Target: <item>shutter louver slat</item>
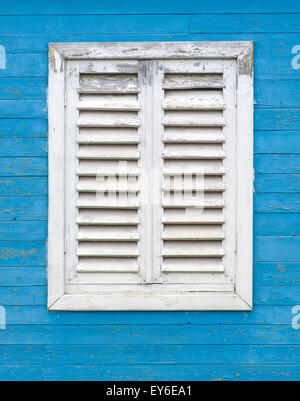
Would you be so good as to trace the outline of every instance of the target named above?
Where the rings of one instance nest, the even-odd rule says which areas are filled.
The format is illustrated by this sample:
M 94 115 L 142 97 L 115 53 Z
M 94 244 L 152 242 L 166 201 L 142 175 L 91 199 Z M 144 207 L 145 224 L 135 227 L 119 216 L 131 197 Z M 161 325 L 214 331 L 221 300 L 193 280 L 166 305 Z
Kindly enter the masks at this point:
M 137 93 L 139 92 L 138 83 L 138 77 L 134 74 L 100 74 L 96 75 L 88 74 L 81 74 L 81 80 L 80 85 L 78 89 L 78 93 L 83 94 L 122 94 Z
M 175 166 L 172 167 L 174 168 L 167 168 L 163 169 L 163 174 L 166 175 L 177 176 L 175 175 L 194 174 L 205 174 L 205 176 L 214 175 L 214 176 L 223 175 L 225 174 L 225 169 L 221 167 L 222 168 L 212 168 L 208 167 L 198 168 L 191 169 L 193 168 L 186 168 L 178 166 L 176 170 Z
M 163 214 L 162 220 L 163 226 L 162 239 L 163 243 L 161 272 L 167 274 L 202 273 L 200 272 L 224 273 L 224 266 L 221 260 L 225 254 L 222 243 L 225 238 L 225 234 L 222 228 L 225 221 L 223 210 L 225 203 L 222 194 L 226 189 L 223 179 L 225 172 L 223 161 L 226 156 L 223 147 L 225 140 L 223 129 L 225 122 L 223 115 L 225 104 L 223 93 L 224 83 L 222 74 L 185 74 L 165 74 L 163 85 L 164 92 L 163 111 L 163 120 L 164 132 L 162 140 L 164 146 L 162 157 L 164 161 L 163 170 L 162 202 Z
M 164 151 L 162 155 L 164 159 L 221 159 L 225 158 L 225 152 L 216 150 L 217 151 L 207 151 L 195 148 L 195 146 L 190 150 L 184 150 L 184 145 L 180 145 L 182 146 L 178 149 L 179 150 L 170 148 L 170 150 L 168 151 Z
M 77 203 L 78 214 L 77 221 L 77 242 L 78 272 L 119 273 L 137 272 L 139 268 L 138 261 L 139 253 L 139 167 L 138 163 L 140 156 L 139 146 L 140 138 L 138 131 L 140 124 L 138 113 L 140 106 L 138 99 L 138 74 L 101 74 L 81 74 L 78 92 L 79 99 L 77 105 L 79 116 L 77 124 L 79 131 L 77 141 L 78 145 L 77 192 L 78 196 Z
M 175 90 L 182 89 L 180 90 L 193 89 L 201 89 L 224 88 L 223 78 L 222 74 L 166 74 L 163 84 L 163 89 Z
M 209 91 L 201 91 L 193 89 L 195 90 L 177 90 L 167 92 L 163 104 L 163 109 L 166 110 L 206 110 L 221 110 L 225 109 L 225 105 L 222 96 L 222 91 L 215 91 L 212 93 Z
M 106 145 L 100 146 L 92 145 L 81 146 L 77 156 L 80 159 L 93 159 L 97 160 L 102 159 L 120 160 L 139 159 L 140 155 L 139 151 L 134 147 L 121 147 Z
M 164 207 L 174 208 L 178 208 L 183 207 L 181 208 L 186 208 L 191 207 L 189 208 L 195 207 L 195 201 L 187 201 L 181 200 L 183 201 L 175 200 L 171 200 L 173 199 L 169 200 L 163 200 L 163 203 L 162 203 Z M 220 200 L 221 201 L 208 201 L 198 202 L 196 203 L 196 207 L 201 208 L 215 208 L 217 209 L 225 207 L 225 202 Z

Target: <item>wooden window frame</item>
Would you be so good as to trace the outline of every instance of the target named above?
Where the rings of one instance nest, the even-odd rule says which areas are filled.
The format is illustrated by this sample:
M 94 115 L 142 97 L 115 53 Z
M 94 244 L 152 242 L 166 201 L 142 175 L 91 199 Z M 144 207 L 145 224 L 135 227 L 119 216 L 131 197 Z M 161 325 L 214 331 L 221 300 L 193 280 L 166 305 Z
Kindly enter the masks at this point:
M 216 310 L 252 310 L 252 271 L 253 157 L 253 55 L 254 43 L 249 41 L 235 42 L 135 42 L 113 43 L 49 43 L 49 213 L 48 236 L 48 310 L 86 311 L 97 310 Z M 64 252 L 65 244 L 64 221 L 65 217 L 64 180 L 65 139 L 63 134 L 65 129 L 65 60 L 145 59 L 237 59 L 237 88 L 236 92 L 237 112 L 237 228 L 235 292 L 222 292 L 163 292 L 157 291 L 153 294 L 122 293 L 118 295 L 112 293 L 94 294 L 66 294 L 64 288 Z

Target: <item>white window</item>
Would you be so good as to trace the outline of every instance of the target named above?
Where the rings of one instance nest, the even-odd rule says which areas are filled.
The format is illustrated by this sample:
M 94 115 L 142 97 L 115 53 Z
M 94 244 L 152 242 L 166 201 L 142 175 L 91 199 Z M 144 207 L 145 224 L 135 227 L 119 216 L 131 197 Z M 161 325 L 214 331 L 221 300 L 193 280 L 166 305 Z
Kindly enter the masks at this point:
M 48 306 L 50 310 L 252 310 L 252 194 L 253 176 L 252 157 L 253 77 L 253 42 L 152 42 L 148 43 L 56 43 L 49 46 L 49 197 L 48 273 L 49 281 Z

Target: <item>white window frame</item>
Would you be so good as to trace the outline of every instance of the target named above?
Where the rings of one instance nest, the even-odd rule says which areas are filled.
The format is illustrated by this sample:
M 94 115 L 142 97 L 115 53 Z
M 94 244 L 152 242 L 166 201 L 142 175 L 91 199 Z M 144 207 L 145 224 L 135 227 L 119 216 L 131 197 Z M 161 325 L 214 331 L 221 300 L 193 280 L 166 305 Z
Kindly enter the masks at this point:
M 49 213 L 48 236 L 48 310 L 88 311 L 95 310 L 244 310 L 252 310 L 252 269 L 253 157 L 253 42 L 244 41 L 240 42 L 143 42 L 107 43 L 50 43 L 49 48 Z M 65 294 L 64 262 L 65 235 L 64 231 L 65 209 L 64 189 L 65 129 L 65 60 L 146 59 L 198 59 L 237 59 L 237 88 L 236 92 L 237 114 L 237 228 L 235 292 L 166 292 L 156 291 L 152 293 L 137 294 L 129 291 L 117 294 L 107 292 L 99 294 Z

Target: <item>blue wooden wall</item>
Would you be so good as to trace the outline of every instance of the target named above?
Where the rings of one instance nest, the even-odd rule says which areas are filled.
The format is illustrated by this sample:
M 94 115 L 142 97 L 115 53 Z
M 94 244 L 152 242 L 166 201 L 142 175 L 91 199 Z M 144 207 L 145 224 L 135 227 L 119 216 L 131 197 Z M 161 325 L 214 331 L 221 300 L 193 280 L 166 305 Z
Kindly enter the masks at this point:
M 295 380 L 300 378 L 300 331 L 292 328 L 292 306 L 300 303 L 300 70 L 292 67 L 292 47 L 300 44 L 300 1 L 192 1 L 188 0 L 152 1 L 105 1 L 87 0 L 59 1 L 16 1 L 0 3 L 0 43 L 7 51 L 6 70 L 0 70 L 0 305 L 6 306 L 7 328 L 0 331 L 0 380 L 61 379 L 88 380 L 264 380 Z M 254 273 L 254 311 L 249 313 L 231 312 L 195 312 L 49 313 L 46 308 L 47 170 L 47 44 L 53 41 L 187 41 L 255 40 L 255 118 Z

